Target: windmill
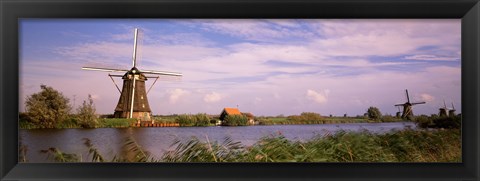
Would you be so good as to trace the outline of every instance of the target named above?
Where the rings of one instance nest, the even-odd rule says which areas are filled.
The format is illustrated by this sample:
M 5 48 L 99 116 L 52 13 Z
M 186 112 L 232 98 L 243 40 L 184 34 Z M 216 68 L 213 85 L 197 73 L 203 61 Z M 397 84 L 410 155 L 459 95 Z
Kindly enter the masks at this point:
M 146 70 L 140 70 L 136 67 L 137 65 L 137 46 L 138 30 L 139 29 L 135 28 L 134 35 L 134 43 L 132 61 L 132 68 L 128 69 L 103 68 L 95 67 L 82 67 L 83 70 L 105 71 L 108 72 L 127 72 L 123 75 L 114 75 L 108 74 L 112 80 L 120 94 L 119 100 L 114 112 L 114 118 L 135 118 L 147 121 L 149 121 L 151 117 L 151 111 L 150 107 L 148 103 L 147 95 L 150 90 L 158 79 L 159 76 L 154 77 L 152 76 L 146 76 L 146 74 L 149 74 L 165 76 L 182 76 L 182 73 L 160 71 Z M 144 84 L 149 78 L 156 78 L 154 83 L 151 86 L 147 92 Z M 120 77 L 123 79 L 123 83 L 122 90 L 119 88 L 112 77 Z
M 420 104 L 424 104 L 427 102 L 421 102 L 411 103 L 409 97 L 408 91 L 406 88 L 406 94 L 407 102 L 406 102 L 402 104 L 397 104 L 394 106 L 403 106 L 403 111 L 401 117 L 403 119 L 407 118 L 405 119 L 411 120 L 411 118 L 413 115 L 413 113 L 412 106 Z
M 445 117 L 448 116 L 455 116 L 455 111 L 457 110 L 455 110 L 453 102 L 452 103 L 452 107 L 450 108 L 447 107 L 445 101 L 444 102 L 444 107 L 439 108 L 439 116 L 442 116 L 440 117 L 445 116 Z
M 449 116 L 456 116 L 455 111 L 457 110 L 455 110 L 453 102 L 452 103 L 452 107 L 449 111 Z
M 439 108 L 439 116 L 443 117 L 444 115 L 444 117 L 448 116 L 448 111 L 447 113 L 448 108 L 446 107 L 445 100 L 442 102 L 444 103 L 444 107 Z

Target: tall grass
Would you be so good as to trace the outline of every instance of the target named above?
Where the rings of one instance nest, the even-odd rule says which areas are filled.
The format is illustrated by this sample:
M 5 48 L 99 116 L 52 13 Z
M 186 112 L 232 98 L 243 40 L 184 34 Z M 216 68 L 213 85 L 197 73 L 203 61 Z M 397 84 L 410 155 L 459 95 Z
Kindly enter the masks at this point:
M 384 134 L 376 134 L 368 132 L 339 132 L 316 137 L 306 141 L 291 141 L 280 134 L 263 137 L 251 146 L 245 147 L 239 142 L 234 141 L 228 137 L 222 142 L 211 142 L 207 135 L 205 142 L 193 136 L 190 140 L 182 141 L 177 140 L 172 144 L 173 150 L 167 152 L 159 159 L 154 158 L 148 151 L 142 149 L 133 138 L 128 138 L 125 142 L 123 154 L 116 156 L 110 162 L 461 162 L 461 134 L 459 129 L 419 130 L 406 129 L 401 131 L 395 131 Z M 71 161 L 79 161 L 79 157 L 72 154 L 66 154 L 55 148 L 50 148 L 44 152 L 51 154 L 54 161 L 62 162 Z M 92 156 L 91 162 L 107 162 L 92 144 L 86 141 L 85 145 L 89 148 L 89 152 Z
M 209 126 L 210 124 L 210 119 L 207 114 L 201 113 L 193 115 L 189 114 L 185 114 L 177 116 L 175 120 L 179 125 L 184 127 L 187 126 Z

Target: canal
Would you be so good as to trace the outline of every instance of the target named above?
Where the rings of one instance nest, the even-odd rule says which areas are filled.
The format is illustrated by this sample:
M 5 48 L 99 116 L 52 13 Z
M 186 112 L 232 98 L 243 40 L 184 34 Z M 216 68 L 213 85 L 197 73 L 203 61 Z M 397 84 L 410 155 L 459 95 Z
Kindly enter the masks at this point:
M 170 147 L 174 140 L 188 140 L 195 136 L 204 142 L 208 138 L 210 142 L 222 142 L 227 136 L 236 141 L 240 141 L 243 145 L 248 146 L 253 144 L 262 137 L 281 134 L 288 139 L 302 141 L 310 139 L 316 136 L 322 136 L 326 134 L 332 134 L 342 130 L 349 131 L 362 131 L 366 130 L 375 133 L 385 133 L 394 130 L 400 130 L 408 128 L 416 128 L 415 124 L 411 122 L 396 122 L 392 123 L 363 123 L 341 124 L 296 125 L 247 126 L 235 127 L 222 127 L 218 126 L 210 127 L 159 127 L 137 128 L 108 128 L 86 129 L 50 129 L 20 130 L 19 135 L 21 140 L 21 144 L 27 147 L 26 157 L 28 162 L 52 162 L 47 158 L 47 154 L 40 151 L 53 147 L 57 148 L 66 153 L 74 153 L 82 156 L 83 161 L 88 161 L 88 150 L 84 143 L 83 138 L 89 138 L 91 142 L 100 152 L 104 156 L 108 159 L 120 154 L 123 145 L 127 137 L 133 137 L 142 148 L 150 153 L 156 158 L 161 158 L 164 152 L 173 148 Z

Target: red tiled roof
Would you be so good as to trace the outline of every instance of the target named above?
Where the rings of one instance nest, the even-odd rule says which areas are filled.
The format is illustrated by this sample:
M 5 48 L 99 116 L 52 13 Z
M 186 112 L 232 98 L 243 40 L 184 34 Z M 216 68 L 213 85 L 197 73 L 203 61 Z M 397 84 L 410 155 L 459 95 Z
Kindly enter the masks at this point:
M 239 108 L 224 108 L 225 112 L 229 115 L 241 115 L 241 112 L 237 109 Z

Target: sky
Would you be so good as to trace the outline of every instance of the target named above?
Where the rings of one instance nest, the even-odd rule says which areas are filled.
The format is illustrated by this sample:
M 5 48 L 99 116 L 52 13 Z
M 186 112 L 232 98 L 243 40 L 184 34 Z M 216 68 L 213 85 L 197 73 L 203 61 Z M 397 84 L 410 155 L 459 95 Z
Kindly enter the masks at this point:
M 370 106 L 378 107 L 382 113 L 394 115 L 399 110 L 393 105 L 406 102 L 405 89 L 409 90 L 411 102 L 424 101 L 428 103 L 414 106 L 414 114 L 436 114 L 445 101 L 448 107 L 454 106 L 457 112 L 461 112 L 461 19 L 407 19 L 403 20 L 309 19 L 20 19 L 20 99 L 20 111 L 25 111 L 24 103 L 27 96 L 40 91 L 40 85 L 45 84 L 63 93 L 69 99 L 72 106 L 77 108 L 91 93 L 98 114 L 112 114 L 121 95 L 106 72 L 81 70 L 83 66 L 130 69 L 132 64 L 134 28 L 141 28 L 141 41 L 139 46 L 137 67 L 141 70 L 158 70 L 184 73 L 181 78 L 161 76 L 148 94 L 148 101 L 154 115 L 209 113 L 219 115 L 224 107 L 237 107 L 243 112 L 250 112 L 257 116 L 295 115 L 304 112 L 315 112 L 323 115 L 348 116 L 363 115 Z M 146 81 L 146 90 L 153 84 L 154 79 Z M 115 82 L 121 87 L 122 80 L 115 77 Z

